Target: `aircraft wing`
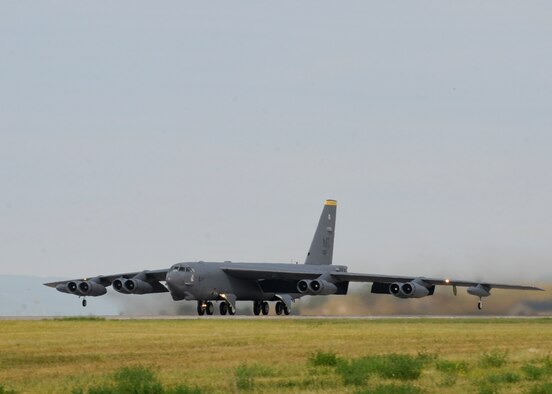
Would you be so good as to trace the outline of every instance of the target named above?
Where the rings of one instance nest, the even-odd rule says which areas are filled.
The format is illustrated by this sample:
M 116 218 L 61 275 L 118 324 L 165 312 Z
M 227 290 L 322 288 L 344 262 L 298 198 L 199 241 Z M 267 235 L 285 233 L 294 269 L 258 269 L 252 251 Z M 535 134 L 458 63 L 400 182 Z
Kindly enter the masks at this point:
M 44 285 L 54 288 L 61 284 L 66 284 L 73 281 L 80 281 L 93 280 L 100 284 L 104 286 L 110 286 L 115 279 L 122 278 L 126 278 L 130 279 L 140 274 L 144 274 L 145 278 L 152 281 L 165 281 L 166 275 L 169 269 L 159 269 L 161 270 L 144 271 L 124 273 L 104 276 L 102 275 L 83 278 L 74 279 L 58 281 L 54 282 L 44 283 Z
M 490 288 L 526 290 L 535 290 L 544 291 L 544 289 L 534 286 L 528 286 L 479 282 L 449 279 L 441 279 L 420 277 L 406 276 L 380 275 L 353 273 L 343 272 L 331 273 L 331 276 L 339 281 L 360 282 L 372 282 L 390 283 L 397 282 L 409 282 L 418 279 L 423 280 L 423 282 L 433 285 L 435 285 L 469 287 L 480 285 L 486 286 Z
M 260 280 L 267 279 L 299 280 L 304 279 L 313 279 L 317 278 L 322 274 L 318 273 L 280 270 L 276 270 L 257 268 L 253 269 L 234 267 L 227 267 L 221 269 L 231 276 L 242 279 Z
M 491 288 L 526 290 L 544 290 L 539 287 L 481 282 L 447 279 L 428 278 L 422 277 L 368 274 L 341 272 L 333 272 L 329 274 L 339 282 L 380 282 L 384 283 L 403 282 L 410 282 L 418 278 L 431 285 L 469 287 L 481 284 Z M 279 270 L 256 268 L 255 269 L 236 267 L 228 267 L 223 269 L 227 274 L 237 278 L 244 279 L 258 280 L 269 279 L 297 280 L 306 279 L 315 279 L 319 277 L 321 273 Z

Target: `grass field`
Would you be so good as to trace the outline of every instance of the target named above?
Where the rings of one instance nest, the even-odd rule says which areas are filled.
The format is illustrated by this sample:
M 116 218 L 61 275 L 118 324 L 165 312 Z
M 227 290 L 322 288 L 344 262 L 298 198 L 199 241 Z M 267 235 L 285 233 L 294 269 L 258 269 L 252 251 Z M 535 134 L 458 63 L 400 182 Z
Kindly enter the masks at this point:
M 552 393 L 552 319 L 388 319 L 376 320 L 354 319 L 242 319 L 206 320 L 104 320 L 80 319 L 29 321 L 0 321 L 0 392 L 37 393 L 95 393 L 124 392 L 124 386 L 129 393 L 164 392 L 182 393 L 241 392 L 273 393 L 288 392 L 405 393 L 428 392 L 456 393 L 479 392 Z

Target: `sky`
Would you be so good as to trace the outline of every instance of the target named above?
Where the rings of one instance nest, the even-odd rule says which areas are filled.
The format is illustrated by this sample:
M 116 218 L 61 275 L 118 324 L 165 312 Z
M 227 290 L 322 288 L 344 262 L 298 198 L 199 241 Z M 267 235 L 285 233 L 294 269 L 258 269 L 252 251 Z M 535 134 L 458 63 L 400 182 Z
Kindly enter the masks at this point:
M 543 1 L 295 2 L 144 2 L 50 2 L 4 1 L 0 9 L 0 274 L 71 278 L 168 267 L 181 260 L 303 262 L 325 199 L 338 199 L 334 261 L 356 272 L 450 277 L 464 279 L 531 283 L 552 278 L 552 75 L 552 4 Z

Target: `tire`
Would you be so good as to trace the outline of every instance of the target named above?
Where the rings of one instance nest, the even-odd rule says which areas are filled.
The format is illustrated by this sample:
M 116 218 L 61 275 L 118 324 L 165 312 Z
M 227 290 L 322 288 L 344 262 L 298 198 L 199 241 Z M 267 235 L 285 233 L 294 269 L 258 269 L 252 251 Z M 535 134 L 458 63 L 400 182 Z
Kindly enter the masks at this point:
M 269 303 L 265 301 L 263 303 L 262 301 L 261 308 L 262 314 L 266 316 L 267 315 L 269 314 L 269 308 L 270 310 Z
M 282 302 L 280 301 L 278 301 L 275 306 L 275 310 L 277 315 L 281 315 L 283 311 L 283 306 L 284 306 Z
M 214 307 L 213 303 L 209 301 L 208 303 L 207 301 L 206 307 L 205 307 L 207 315 L 213 315 L 214 311 Z
M 291 310 L 290 309 L 287 305 L 284 304 L 283 310 L 285 315 L 290 315 Z
M 228 311 L 229 310 L 228 305 L 226 302 L 222 302 L 219 307 L 220 311 L 220 315 L 226 315 Z
M 85 307 L 87 306 L 87 301 L 88 300 L 84 299 L 82 301 L 82 306 Z
M 228 309 L 229 316 L 230 315 L 235 315 L 236 311 L 235 306 L 234 308 L 231 304 Z
M 205 313 L 205 308 L 202 302 L 200 301 L 199 300 L 197 307 L 197 312 L 199 316 L 203 316 Z
M 254 304 L 253 309 L 254 315 L 258 316 L 261 312 L 261 303 L 257 301 L 254 301 Z

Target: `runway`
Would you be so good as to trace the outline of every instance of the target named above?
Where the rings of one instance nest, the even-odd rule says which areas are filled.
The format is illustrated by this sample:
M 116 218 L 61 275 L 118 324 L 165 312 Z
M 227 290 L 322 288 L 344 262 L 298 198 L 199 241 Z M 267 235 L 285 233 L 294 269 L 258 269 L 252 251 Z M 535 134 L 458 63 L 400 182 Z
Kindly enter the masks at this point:
M 552 316 L 506 316 L 502 315 L 498 316 L 490 315 L 479 316 L 469 315 L 458 316 L 444 315 L 411 315 L 389 316 L 351 316 L 329 315 L 309 315 L 301 316 L 297 315 L 287 316 L 263 316 L 245 315 L 223 316 L 218 315 L 208 316 L 199 316 L 187 315 L 183 316 L 171 315 L 149 315 L 141 316 L 119 315 L 91 315 L 87 316 L 0 316 L 0 320 L 14 320 L 31 321 L 54 320 L 85 320 L 89 319 L 114 320 L 211 320 L 310 320 L 410 320 L 421 319 L 434 320 L 445 319 L 456 320 L 479 319 L 483 320 L 488 319 L 513 319 L 520 320 L 543 319 L 551 319 Z

